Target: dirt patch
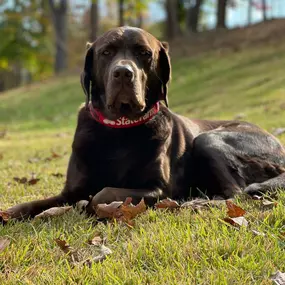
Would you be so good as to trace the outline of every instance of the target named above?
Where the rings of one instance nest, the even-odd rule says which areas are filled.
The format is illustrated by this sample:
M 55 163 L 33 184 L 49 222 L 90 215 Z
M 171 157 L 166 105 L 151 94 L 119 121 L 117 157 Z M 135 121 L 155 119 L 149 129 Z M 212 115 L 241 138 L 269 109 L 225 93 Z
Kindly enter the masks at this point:
M 263 44 L 278 44 L 285 41 L 285 19 L 274 19 L 276 20 L 271 20 L 264 23 L 260 23 L 247 27 L 231 29 L 232 30 L 213 30 L 195 34 L 189 34 L 170 42 L 171 48 L 171 54 L 175 56 L 191 56 L 211 51 L 217 51 L 221 50 L 224 52 L 230 51 L 231 52 L 237 52 L 248 47 L 257 46 Z

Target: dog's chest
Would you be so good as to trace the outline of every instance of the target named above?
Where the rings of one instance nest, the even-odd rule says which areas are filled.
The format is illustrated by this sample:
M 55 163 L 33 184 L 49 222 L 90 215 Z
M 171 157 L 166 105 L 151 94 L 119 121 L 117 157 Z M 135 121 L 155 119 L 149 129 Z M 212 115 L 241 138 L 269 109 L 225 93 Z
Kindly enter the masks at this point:
M 148 175 L 149 168 L 156 160 L 157 155 L 159 152 L 159 145 L 161 144 L 154 140 L 140 140 L 134 139 L 129 141 L 115 139 L 102 142 L 103 141 L 99 141 L 93 145 L 92 150 L 89 151 L 89 156 L 86 157 L 87 161 L 89 176 L 96 178 L 96 185 L 99 181 L 100 187 L 119 187 L 132 188 L 141 186 Z

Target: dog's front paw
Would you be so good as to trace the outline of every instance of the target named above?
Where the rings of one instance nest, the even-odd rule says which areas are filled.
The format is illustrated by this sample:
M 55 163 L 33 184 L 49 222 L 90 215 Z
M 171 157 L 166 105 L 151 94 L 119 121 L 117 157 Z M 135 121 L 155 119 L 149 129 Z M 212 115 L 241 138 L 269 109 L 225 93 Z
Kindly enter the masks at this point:
M 115 191 L 115 188 L 110 187 L 106 187 L 104 188 L 94 196 L 86 208 L 86 211 L 91 214 L 94 213 L 95 213 L 96 206 L 99 204 L 108 204 L 114 201 L 120 201 L 120 198 L 116 196 L 117 191 Z

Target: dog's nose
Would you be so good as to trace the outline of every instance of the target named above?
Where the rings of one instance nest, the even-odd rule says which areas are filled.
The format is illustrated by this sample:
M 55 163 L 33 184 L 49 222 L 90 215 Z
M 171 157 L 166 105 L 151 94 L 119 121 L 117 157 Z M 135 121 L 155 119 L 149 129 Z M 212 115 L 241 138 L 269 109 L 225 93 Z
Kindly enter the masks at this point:
M 122 80 L 131 81 L 133 79 L 134 73 L 132 67 L 129 65 L 118 65 L 120 66 L 116 66 L 113 72 L 113 77 L 118 80 Z

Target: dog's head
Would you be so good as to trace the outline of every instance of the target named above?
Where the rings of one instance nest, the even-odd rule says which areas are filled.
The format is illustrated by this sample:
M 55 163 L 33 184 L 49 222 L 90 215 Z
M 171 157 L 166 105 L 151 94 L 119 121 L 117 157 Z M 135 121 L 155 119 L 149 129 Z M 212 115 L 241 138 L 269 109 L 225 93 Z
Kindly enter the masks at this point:
M 81 76 L 81 83 L 87 97 L 86 104 L 89 103 L 90 97 L 94 107 L 100 110 L 109 119 L 114 120 L 123 115 L 131 119 L 135 119 L 146 112 L 158 101 L 163 100 L 167 107 L 167 85 L 170 80 L 171 72 L 170 60 L 168 54 L 168 43 L 158 41 L 154 36 L 141 29 L 130 27 L 119 27 L 108 31 L 91 44 L 87 44 L 87 49 L 84 70 Z

